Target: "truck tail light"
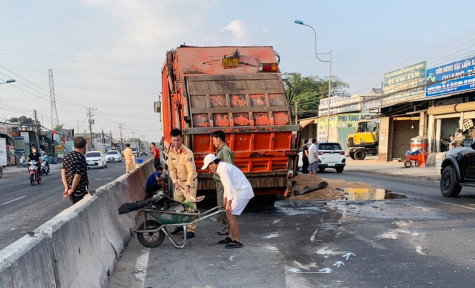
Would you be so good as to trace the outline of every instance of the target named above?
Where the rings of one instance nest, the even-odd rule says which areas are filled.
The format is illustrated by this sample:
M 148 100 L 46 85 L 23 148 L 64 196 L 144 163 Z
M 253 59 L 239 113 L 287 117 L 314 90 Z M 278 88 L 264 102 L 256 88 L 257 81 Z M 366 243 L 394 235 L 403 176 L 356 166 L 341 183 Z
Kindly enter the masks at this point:
M 278 72 L 278 63 L 259 63 L 258 70 L 260 72 Z
M 341 156 L 342 155 L 345 155 L 345 151 L 340 151 Z

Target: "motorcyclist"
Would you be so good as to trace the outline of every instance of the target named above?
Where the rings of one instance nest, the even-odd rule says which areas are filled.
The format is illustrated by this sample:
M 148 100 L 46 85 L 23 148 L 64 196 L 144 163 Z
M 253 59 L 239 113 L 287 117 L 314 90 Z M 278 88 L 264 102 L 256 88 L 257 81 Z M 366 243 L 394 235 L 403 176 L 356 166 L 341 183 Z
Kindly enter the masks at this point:
M 49 164 L 48 157 L 45 152 L 46 151 L 42 151 L 41 154 L 41 162 L 45 162 L 46 168 L 48 172 L 50 169 Z
M 36 161 L 38 163 L 37 166 L 38 174 L 41 175 L 40 165 L 41 163 L 41 159 L 40 155 L 37 151 L 37 147 L 34 145 L 30 148 L 31 152 L 29 156 L 28 157 L 27 163 L 28 163 L 32 160 Z

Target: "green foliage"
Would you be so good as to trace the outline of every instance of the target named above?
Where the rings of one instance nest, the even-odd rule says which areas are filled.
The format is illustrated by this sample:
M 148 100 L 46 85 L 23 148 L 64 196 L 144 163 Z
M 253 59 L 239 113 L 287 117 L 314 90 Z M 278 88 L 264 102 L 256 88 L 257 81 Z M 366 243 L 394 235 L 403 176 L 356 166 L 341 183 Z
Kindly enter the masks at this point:
M 55 126 L 53 130 L 59 131 L 57 130 L 63 130 L 64 123 L 60 124 L 57 124 L 59 125 Z
M 25 125 L 29 127 L 33 127 L 34 125 L 34 120 L 25 116 L 20 116 L 19 118 L 15 117 L 10 118 L 8 121 L 12 123 L 19 123 L 20 126 Z M 38 120 L 38 125 L 41 125 L 39 121 Z
M 316 116 L 318 113 L 318 108 L 320 100 L 328 97 L 328 78 L 321 78 L 317 76 L 307 76 L 303 77 L 300 73 L 289 73 L 285 75 L 285 80 L 284 80 L 286 92 L 292 105 L 291 109 L 294 111 L 294 102 L 298 103 L 299 118 L 306 118 Z M 331 96 L 350 97 L 349 93 L 344 90 L 350 86 L 347 83 L 343 82 L 336 76 L 332 76 L 331 87 Z

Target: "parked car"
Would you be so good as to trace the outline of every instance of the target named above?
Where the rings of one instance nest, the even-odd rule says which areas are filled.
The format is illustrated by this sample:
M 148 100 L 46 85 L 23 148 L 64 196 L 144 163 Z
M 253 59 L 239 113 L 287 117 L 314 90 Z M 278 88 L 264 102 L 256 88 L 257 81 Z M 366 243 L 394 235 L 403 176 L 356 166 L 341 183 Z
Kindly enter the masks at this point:
M 460 147 L 453 148 L 446 152 L 446 157 L 443 161 L 441 166 L 440 189 L 443 196 L 448 197 L 455 197 L 459 195 L 463 186 L 475 186 L 475 144 L 472 139 L 465 139 Z
M 103 168 L 107 168 L 107 161 L 105 155 L 100 151 L 88 151 L 90 152 L 86 152 L 85 156 L 87 164 L 88 169 L 91 168 L 98 167 Z
M 141 152 L 140 150 L 140 156 L 148 156 L 148 152 L 146 150 L 142 150 Z
M 319 162 L 318 167 L 320 172 L 323 172 L 327 168 L 334 168 L 339 174 L 343 171 L 346 164 L 345 150 L 342 150 L 341 145 L 337 142 L 325 142 L 323 143 L 317 143 L 318 147 L 318 160 Z
M 122 161 L 122 157 L 118 150 L 111 150 L 107 152 L 105 157 L 106 157 L 107 162 L 120 162 Z
M 323 172 L 326 168 L 330 168 L 335 169 L 339 173 L 343 172 L 346 162 L 345 151 L 341 149 L 341 145 L 337 142 L 318 142 L 317 145 L 318 150 L 319 172 Z M 299 153 L 298 167 L 300 171 L 303 164 L 302 159 L 302 149 Z

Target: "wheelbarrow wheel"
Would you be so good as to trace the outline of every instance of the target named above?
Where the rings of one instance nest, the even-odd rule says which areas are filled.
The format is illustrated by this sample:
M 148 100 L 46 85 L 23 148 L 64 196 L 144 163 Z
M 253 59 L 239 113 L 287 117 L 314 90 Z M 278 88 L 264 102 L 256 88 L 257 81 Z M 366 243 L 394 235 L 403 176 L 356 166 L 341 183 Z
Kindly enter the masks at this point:
M 145 233 L 137 232 L 137 238 L 140 243 L 144 246 L 146 247 L 153 248 L 157 247 L 163 242 L 165 235 L 161 230 L 159 230 L 155 232 L 147 232 Z M 145 224 L 145 222 L 139 225 L 138 229 L 141 230 L 150 230 L 157 229 L 162 225 L 158 222 L 153 220 L 147 220 Z
M 410 160 L 406 160 L 404 163 L 405 168 L 410 168 L 411 166 L 411 161 Z

